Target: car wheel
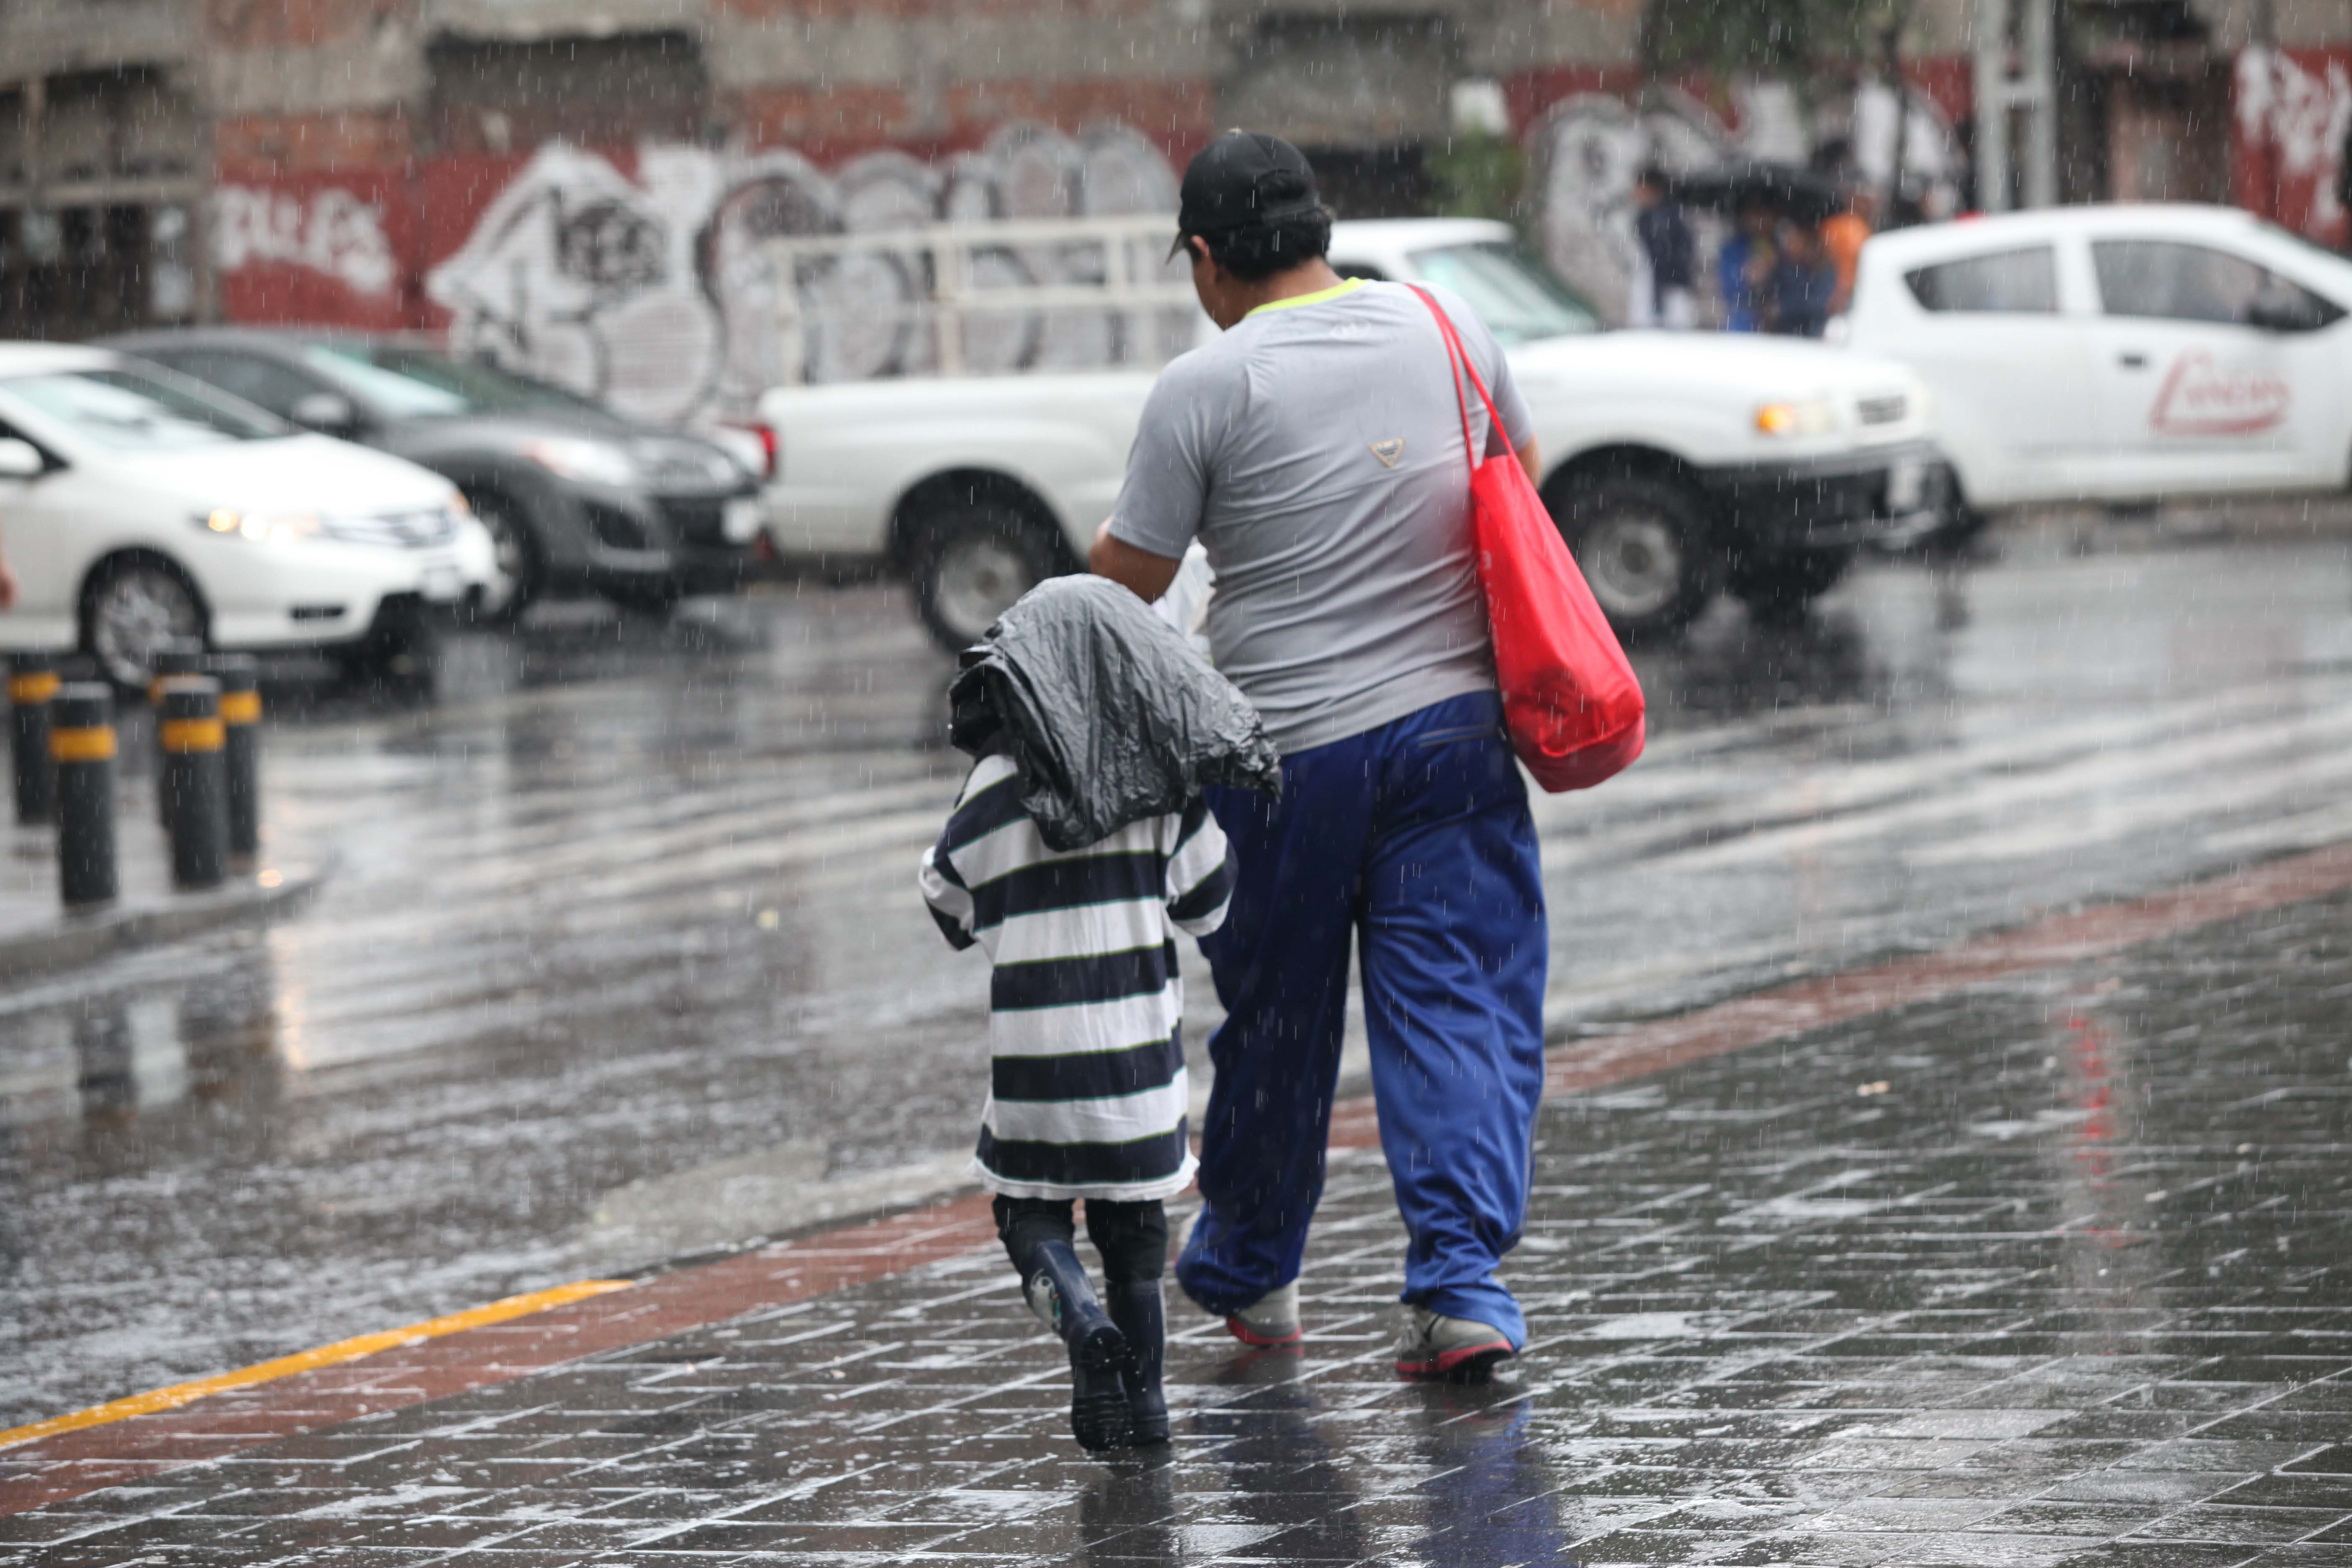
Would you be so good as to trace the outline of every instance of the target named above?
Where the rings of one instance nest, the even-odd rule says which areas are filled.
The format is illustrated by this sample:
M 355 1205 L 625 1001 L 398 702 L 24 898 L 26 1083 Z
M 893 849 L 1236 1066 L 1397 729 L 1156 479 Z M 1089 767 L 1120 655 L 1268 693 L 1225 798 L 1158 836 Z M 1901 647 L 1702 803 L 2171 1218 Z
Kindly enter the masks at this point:
M 183 572 L 161 557 L 130 555 L 104 563 L 91 576 L 83 593 L 79 645 L 106 679 L 126 693 L 146 691 L 155 651 L 170 640 L 184 638 L 206 639 L 206 615 L 199 592 Z
M 1020 509 L 1000 502 L 982 502 L 939 511 L 923 521 L 912 558 L 910 576 L 919 614 L 937 643 L 951 653 L 974 644 L 1003 612 L 1034 586 L 1065 569 L 1047 529 Z
M 1636 640 L 1664 637 L 1682 629 L 1704 609 L 1716 592 L 1717 566 L 1708 542 L 1703 506 L 1688 489 L 1669 479 L 1616 473 L 1604 476 L 1565 476 L 1546 489 L 1545 499 L 1600 607 L 1622 639 Z
M 469 504 L 489 535 L 493 545 L 494 570 L 475 603 L 475 617 L 485 625 L 511 626 L 542 589 L 542 571 L 537 543 L 520 505 L 492 491 L 467 495 Z
M 1728 588 L 1759 619 L 1784 623 L 1801 617 L 1811 601 L 1825 594 L 1842 579 L 1854 560 L 1856 552 L 1851 548 L 1748 552 L 1734 562 L 1728 572 Z

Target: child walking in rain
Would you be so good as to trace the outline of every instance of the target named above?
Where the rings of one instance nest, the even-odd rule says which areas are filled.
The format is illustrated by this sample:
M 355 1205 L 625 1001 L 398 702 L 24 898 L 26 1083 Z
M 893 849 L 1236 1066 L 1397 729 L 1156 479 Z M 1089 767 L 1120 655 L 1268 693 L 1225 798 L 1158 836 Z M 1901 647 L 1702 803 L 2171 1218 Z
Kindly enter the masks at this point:
M 991 1083 L 971 1172 L 994 1196 L 993 1216 L 1031 1310 L 1065 1342 L 1072 1373 L 1072 1429 L 1089 1450 L 1165 1443 L 1170 1434 L 1162 1376 L 1168 1227 L 1161 1203 L 1192 1180 L 1175 932 L 1203 936 L 1222 924 L 1234 878 L 1225 837 L 1197 792 L 1204 781 L 1261 787 L 1279 775 L 1254 710 L 1128 591 L 1097 577 L 1048 582 L 1016 605 L 969 652 L 951 692 L 954 742 L 978 757 L 940 838 L 920 864 L 919 889 L 951 946 L 981 946 L 992 961 Z M 1099 1296 L 1075 1250 L 1077 1200 L 1105 1276 Z

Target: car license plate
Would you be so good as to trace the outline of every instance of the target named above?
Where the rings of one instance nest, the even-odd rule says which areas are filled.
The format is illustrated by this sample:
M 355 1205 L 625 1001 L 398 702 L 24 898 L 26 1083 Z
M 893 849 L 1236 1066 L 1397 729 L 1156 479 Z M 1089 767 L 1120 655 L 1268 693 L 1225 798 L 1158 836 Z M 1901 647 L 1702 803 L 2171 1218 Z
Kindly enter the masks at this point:
M 733 499 L 725 503 L 722 515 L 722 534 L 728 542 L 740 544 L 750 542 L 761 532 L 766 519 L 764 503 L 758 496 Z
M 462 596 L 464 584 L 461 573 L 456 565 L 436 565 L 426 569 L 423 574 L 422 592 L 426 599 L 436 602 L 454 600 Z
M 1887 503 L 1890 514 L 1898 516 L 1917 510 L 1921 503 L 1924 488 L 1924 465 L 1918 458 L 1897 461 L 1889 471 Z

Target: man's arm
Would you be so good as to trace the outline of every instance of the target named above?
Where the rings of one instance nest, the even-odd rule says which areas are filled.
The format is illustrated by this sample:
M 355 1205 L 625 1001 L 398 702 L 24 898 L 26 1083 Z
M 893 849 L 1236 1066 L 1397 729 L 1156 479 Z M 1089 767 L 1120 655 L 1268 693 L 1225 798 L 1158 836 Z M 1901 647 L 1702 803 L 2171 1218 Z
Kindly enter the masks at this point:
M 1517 449 L 1515 455 L 1527 475 L 1531 485 L 1541 486 L 1540 457 L 1537 439 L 1532 435 L 1527 442 Z
M 1165 593 L 1178 573 L 1181 559 L 1166 557 L 1138 548 L 1112 535 L 1108 519 L 1099 527 L 1087 558 L 1089 571 L 1124 585 L 1148 604 L 1155 601 Z

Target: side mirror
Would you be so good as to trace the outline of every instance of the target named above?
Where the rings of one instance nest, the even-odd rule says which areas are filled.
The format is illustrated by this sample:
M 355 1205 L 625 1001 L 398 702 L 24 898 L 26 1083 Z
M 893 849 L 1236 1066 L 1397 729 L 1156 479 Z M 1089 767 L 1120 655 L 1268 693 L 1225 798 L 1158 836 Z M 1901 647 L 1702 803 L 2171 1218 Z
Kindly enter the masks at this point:
M 0 437 L 0 479 L 30 479 L 37 478 L 47 471 L 48 465 L 41 450 L 22 438 Z
M 350 400 L 336 393 L 320 391 L 306 395 L 296 401 L 289 412 L 292 422 L 307 429 L 330 435 L 341 436 L 355 430 L 359 424 L 357 409 Z

